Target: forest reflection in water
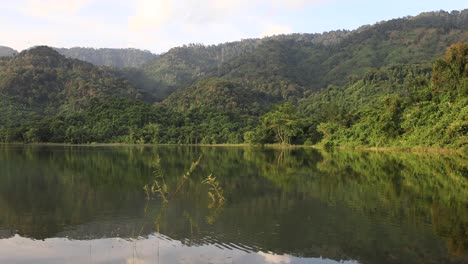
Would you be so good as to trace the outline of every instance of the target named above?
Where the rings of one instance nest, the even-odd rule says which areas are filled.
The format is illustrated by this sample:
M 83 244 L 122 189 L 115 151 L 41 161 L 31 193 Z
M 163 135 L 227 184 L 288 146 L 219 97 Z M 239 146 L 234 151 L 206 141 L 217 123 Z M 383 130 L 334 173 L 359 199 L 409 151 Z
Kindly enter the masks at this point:
M 362 263 L 463 263 L 467 261 L 468 227 L 468 161 L 462 154 L 444 155 L 347 151 L 319 151 L 312 149 L 286 149 L 187 147 L 173 146 L 141 147 L 0 146 L 0 261 L 40 263 L 40 256 L 50 256 L 45 262 L 62 261 L 74 255 L 76 260 L 94 257 L 94 263 L 125 262 L 139 254 L 154 260 L 155 254 L 169 262 L 202 263 L 211 256 L 214 263 L 252 261 L 256 263 L 323 263 L 346 260 Z M 154 159 L 159 158 L 162 172 L 168 185 L 176 186 L 180 178 L 200 155 L 204 156 L 197 168 L 161 214 L 161 200 L 156 198 L 147 201 L 142 187 L 152 179 Z M 207 186 L 201 183 L 210 174 L 214 175 L 223 189 L 226 201 L 220 210 L 214 213 L 207 192 Z M 154 221 L 160 215 L 157 228 Z M 37 250 L 25 251 L 28 246 Z M 117 244 L 129 250 L 119 249 Z

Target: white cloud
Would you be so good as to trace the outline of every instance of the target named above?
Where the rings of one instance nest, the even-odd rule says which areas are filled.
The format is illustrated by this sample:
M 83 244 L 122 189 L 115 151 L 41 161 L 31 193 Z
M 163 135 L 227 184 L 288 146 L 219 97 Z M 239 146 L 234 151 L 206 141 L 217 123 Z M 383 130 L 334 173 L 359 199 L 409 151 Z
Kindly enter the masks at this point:
M 5 15 L 0 17 L 0 30 L 4 37 L 1 44 L 12 46 L 19 49 L 41 44 L 65 47 L 76 46 L 111 47 L 134 47 L 148 49 L 157 52 L 162 52 L 171 47 L 194 42 L 198 43 L 213 44 L 245 38 L 291 33 L 294 29 L 288 20 L 295 12 L 308 5 L 333 0 L 17 0 L 7 2 L 2 6 L 6 11 Z
M 44 30 L 24 30 L 15 28 L 7 27 L 0 27 L 0 31 L 2 32 L 2 41 L 0 45 L 11 47 L 20 51 L 27 48 L 38 45 L 52 45 L 58 41 L 60 36 L 55 32 Z
M 127 39 L 130 45 L 140 46 L 145 45 L 146 48 L 159 51 L 164 51 L 172 47 L 195 42 L 214 43 L 225 42 L 228 35 L 234 38 L 240 38 L 244 36 L 238 33 L 243 21 L 239 22 L 239 12 L 247 6 L 248 0 L 175 0 L 171 1 L 161 0 L 138 0 L 134 2 L 132 13 L 128 18 Z
M 53 16 L 46 19 L 34 19 L 28 18 L 28 20 L 36 22 L 35 24 L 20 23 L 16 24 L 11 22 L 11 18 L 7 17 L 0 17 L 0 30 L 2 33 L 2 39 L 0 44 L 14 48 L 20 51 L 38 45 L 45 45 L 57 47 L 90 46 L 88 47 L 127 47 L 126 43 L 127 32 L 123 31 L 115 26 L 103 23 L 99 20 L 92 18 L 85 18 L 77 16 L 62 17 L 58 16 Z
M 181 24 L 185 26 L 187 24 L 199 24 L 217 22 L 238 11 L 241 7 L 245 6 L 248 2 L 247 0 L 201 0 L 197 1 L 191 0 L 136 0 L 134 4 L 134 13 L 129 20 L 129 29 L 134 30 L 158 29 L 171 23 Z
M 263 257 L 265 262 L 271 264 L 288 264 L 292 262 L 291 257 L 288 255 L 277 255 L 261 252 L 260 252 L 257 254 Z
M 285 9 L 295 9 L 304 7 L 306 5 L 320 2 L 323 0 L 195 0 L 136 0 L 134 3 L 134 13 L 129 20 L 129 26 L 131 30 L 158 29 L 168 24 L 180 24 L 184 26 L 188 24 L 202 24 L 205 26 L 210 23 L 221 23 L 228 21 L 235 23 L 245 18 L 246 15 L 253 14 L 258 16 L 272 10 L 276 12 L 280 12 Z
M 130 17 L 129 22 L 130 29 L 135 30 L 141 30 L 155 28 L 159 28 L 168 22 L 175 14 L 175 7 L 173 1 L 159 0 L 135 0 L 135 13 Z
M 51 16 L 60 15 L 72 15 L 79 11 L 79 10 L 87 5 L 93 1 L 91 0 L 27 0 L 23 2 L 21 9 L 27 15 L 34 17 L 46 18 Z
M 274 3 L 280 7 L 293 8 L 297 9 L 298 8 L 302 8 L 307 5 L 312 4 L 316 4 L 321 2 L 324 0 L 273 0 Z
M 263 33 L 262 31 L 261 37 L 273 36 L 276 35 L 287 34 L 292 33 L 293 30 L 289 27 L 285 26 L 281 26 L 276 25 L 267 27 Z

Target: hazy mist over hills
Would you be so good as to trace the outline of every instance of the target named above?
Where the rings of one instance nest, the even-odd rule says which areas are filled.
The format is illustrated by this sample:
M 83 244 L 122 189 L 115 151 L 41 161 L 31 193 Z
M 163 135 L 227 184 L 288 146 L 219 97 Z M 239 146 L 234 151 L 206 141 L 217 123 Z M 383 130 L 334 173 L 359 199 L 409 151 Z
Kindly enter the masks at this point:
M 11 48 L 3 46 L 0 46 L 0 57 L 8 57 L 16 55 L 18 52 L 15 50 Z

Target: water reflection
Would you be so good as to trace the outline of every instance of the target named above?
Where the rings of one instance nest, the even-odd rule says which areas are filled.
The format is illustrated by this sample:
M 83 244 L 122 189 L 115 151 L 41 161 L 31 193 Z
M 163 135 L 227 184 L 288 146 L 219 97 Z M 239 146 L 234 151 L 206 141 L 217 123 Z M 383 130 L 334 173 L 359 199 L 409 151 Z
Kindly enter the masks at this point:
M 76 241 L 60 238 L 53 238 L 42 241 L 36 241 L 18 236 L 5 240 L 0 240 L 0 262 L 5 263 L 35 263 L 39 264 L 84 263 L 126 263 L 130 264 L 181 263 L 201 264 L 212 263 L 264 263 L 275 264 L 306 263 L 327 264 L 340 263 L 353 264 L 357 261 L 338 261 L 322 258 L 301 258 L 289 255 L 279 255 L 264 252 L 248 253 L 237 249 L 223 250 L 215 245 L 207 245 L 191 247 L 186 247 L 178 241 L 174 241 L 167 237 L 152 235 L 145 239 L 133 240 L 127 240 L 119 238 L 111 238 L 87 241 L 83 240 Z M 13 247 L 21 247 L 23 251 L 8 251 Z M 24 255 L 24 251 L 29 253 Z
M 321 152 L 311 149 L 283 150 L 243 148 L 146 147 L 68 147 L 0 146 L 0 263 L 62 263 L 68 260 L 97 263 L 206 263 L 210 261 L 214 263 L 331 263 L 342 260 L 353 260 L 360 263 L 463 263 L 467 261 L 468 235 L 468 166 L 466 157 L 458 155 L 447 156 L 392 153 L 351 152 L 347 151 Z M 162 215 L 159 224 L 160 235 L 156 234 L 155 219 L 161 211 L 161 202 L 156 198 L 147 204 L 142 188 L 152 177 L 151 163 L 158 156 L 167 184 L 175 185 L 183 174 L 202 153 L 203 160 Z M 212 173 L 223 187 L 226 201 L 221 211 L 212 222 L 206 217 L 211 215 L 206 187 L 200 182 Z M 161 262 L 156 262 L 159 255 Z

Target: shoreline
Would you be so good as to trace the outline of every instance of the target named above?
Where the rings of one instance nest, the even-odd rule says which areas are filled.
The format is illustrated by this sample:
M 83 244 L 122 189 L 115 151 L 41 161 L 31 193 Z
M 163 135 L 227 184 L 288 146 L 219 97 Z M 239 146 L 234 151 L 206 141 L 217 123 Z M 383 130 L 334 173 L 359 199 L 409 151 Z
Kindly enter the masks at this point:
M 461 149 L 434 148 L 428 147 L 406 147 L 402 148 L 390 147 L 366 147 L 362 146 L 354 147 L 339 146 L 328 148 L 318 145 L 286 145 L 276 144 L 254 145 L 244 143 L 238 144 L 139 144 L 117 143 L 99 143 L 81 144 L 59 143 L 0 143 L 0 145 L 42 146 L 73 147 L 146 147 L 169 146 L 207 147 L 245 148 L 260 148 L 283 149 L 314 149 L 331 151 L 335 150 L 354 151 L 388 152 L 414 153 L 437 154 L 462 154 L 465 152 Z

